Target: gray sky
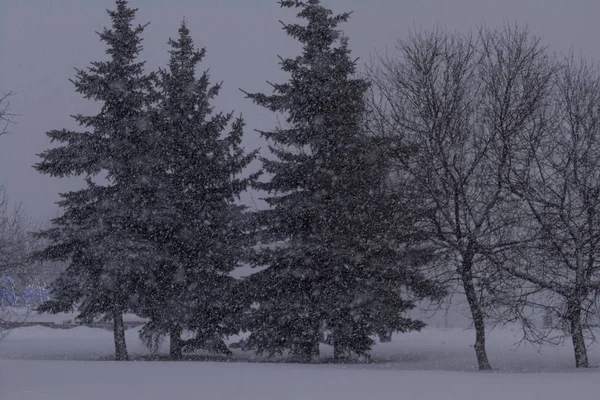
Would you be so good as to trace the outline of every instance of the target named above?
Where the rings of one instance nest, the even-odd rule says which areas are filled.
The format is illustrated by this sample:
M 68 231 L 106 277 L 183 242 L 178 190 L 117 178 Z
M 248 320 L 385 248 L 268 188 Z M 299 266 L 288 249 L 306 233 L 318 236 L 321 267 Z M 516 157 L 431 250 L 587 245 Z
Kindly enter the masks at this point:
M 49 129 L 77 128 L 68 115 L 79 113 L 94 113 L 94 105 L 83 100 L 74 90 L 68 79 L 74 76 L 74 67 L 84 68 L 92 61 L 103 59 L 105 48 L 95 33 L 110 24 L 105 8 L 114 8 L 113 0 L 0 0 L 0 91 L 13 91 L 17 93 L 12 99 L 13 112 L 21 114 L 16 125 L 11 126 L 11 135 L 0 138 L 0 180 L 7 188 L 12 200 L 22 202 L 33 217 L 46 219 L 57 215 L 57 193 L 77 188 L 80 180 L 58 179 L 40 175 L 30 166 L 37 161 L 36 154 L 48 147 L 49 142 L 44 134 Z M 144 57 L 150 70 L 165 65 L 168 58 L 166 41 L 170 37 L 175 37 L 182 17 L 186 17 L 197 46 L 207 46 L 208 53 L 200 69 L 210 68 L 213 81 L 224 81 L 224 87 L 216 104 L 217 110 L 242 112 L 248 124 L 245 143 L 249 150 L 263 145 L 253 129 L 267 129 L 275 124 L 275 117 L 244 98 L 238 88 L 254 91 L 270 90 L 265 80 L 282 81 L 286 77 L 279 71 L 277 55 L 295 56 L 299 46 L 284 34 L 278 20 L 294 22 L 294 11 L 280 9 L 275 0 L 131 0 L 129 4 L 139 8 L 138 23 L 151 22 L 144 37 Z M 559 52 L 568 50 L 571 45 L 595 60 L 600 54 L 598 47 L 600 4 L 597 0 L 324 0 L 324 4 L 338 11 L 354 11 L 350 22 L 341 28 L 349 37 L 355 55 L 365 60 L 376 51 L 383 52 L 414 27 L 430 28 L 437 23 L 450 29 L 465 30 L 482 22 L 495 27 L 504 21 L 528 23 L 532 33 L 544 37 L 544 43 Z

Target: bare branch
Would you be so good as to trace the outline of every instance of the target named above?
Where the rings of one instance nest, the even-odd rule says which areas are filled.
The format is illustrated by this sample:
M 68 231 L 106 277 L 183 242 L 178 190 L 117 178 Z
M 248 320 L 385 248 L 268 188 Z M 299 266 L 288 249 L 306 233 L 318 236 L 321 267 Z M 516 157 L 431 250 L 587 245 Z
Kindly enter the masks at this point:
M 13 123 L 13 118 L 17 116 L 16 114 L 10 112 L 10 103 L 9 98 L 14 94 L 11 92 L 0 95 L 0 136 L 8 133 L 8 126 Z
M 555 68 L 538 39 L 530 35 L 526 29 L 507 26 L 502 30 L 494 31 L 482 26 L 476 36 L 447 32 L 440 28 L 424 32 L 414 32 L 404 41 L 398 41 L 395 57 L 380 57 L 378 67 L 373 62 L 367 71 L 374 86 L 369 96 L 371 132 L 388 140 L 395 153 L 398 173 L 408 175 L 421 192 L 421 200 L 434 210 L 421 221 L 422 229 L 427 232 L 440 251 L 454 252 L 458 262 L 441 267 L 459 279 L 469 304 L 477 334 L 476 351 L 481 369 L 489 366 L 485 352 L 485 334 L 483 316 L 493 315 L 495 307 L 499 307 L 496 317 L 509 318 L 507 300 L 521 305 L 523 296 L 538 290 L 532 287 L 525 292 L 515 291 L 513 283 L 522 283 L 523 277 L 506 268 L 497 268 L 491 259 L 522 245 L 521 226 L 526 215 L 518 206 L 519 197 L 505 187 L 511 176 L 511 166 L 520 135 L 538 125 L 539 116 L 547 102 Z

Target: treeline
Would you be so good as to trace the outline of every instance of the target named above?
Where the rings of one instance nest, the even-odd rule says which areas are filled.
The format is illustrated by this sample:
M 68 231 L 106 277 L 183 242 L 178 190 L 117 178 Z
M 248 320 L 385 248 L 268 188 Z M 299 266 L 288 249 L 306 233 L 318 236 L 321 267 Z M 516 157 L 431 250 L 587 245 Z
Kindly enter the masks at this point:
M 320 343 L 333 346 L 335 359 L 368 355 L 376 336 L 386 341 L 392 333 L 421 329 L 424 324 L 405 315 L 420 300 L 440 301 L 456 283 L 466 295 L 476 333 L 475 350 L 480 370 L 491 368 L 485 349 L 486 323 L 520 321 L 527 340 L 550 342 L 570 334 L 574 343 L 576 366 L 588 367 L 585 336 L 598 309 L 599 272 L 600 122 L 600 75 L 595 65 L 570 56 L 559 60 L 525 30 L 510 25 L 499 31 L 483 27 L 471 36 L 439 30 L 416 33 L 399 42 L 395 54 L 375 60 L 364 74 L 358 74 L 345 37 L 337 26 L 350 18 L 348 13 L 336 15 L 317 0 L 280 0 L 281 7 L 296 8 L 301 23 L 283 24 L 284 31 L 304 46 L 297 58 L 280 58 L 280 67 L 291 77 L 284 83 L 272 83 L 272 94 L 243 92 L 249 100 L 286 118 L 284 123 L 260 134 L 270 144 L 268 157 L 245 151 L 241 144 L 245 126 L 242 116 L 215 111 L 210 104 L 220 92 L 207 73 L 196 73 L 206 51 L 196 49 L 185 22 L 171 43 L 168 67 L 148 73 L 139 57 L 144 26 L 134 25 L 135 11 L 123 0 L 109 14 L 113 25 L 99 34 L 110 57 L 78 72 L 73 82 L 78 93 L 103 105 L 98 115 L 76 115 L 83 131 L 53 130 L 46 134 L 59 145 L 42 153 L 36 170 L 56 177 L 82 176 L 86 187 L 60 195 L 63 214 L 38 236 L 50 244 L 36 255 L 41 260 L 68 261 L 69 266 L 53 285 L 52 300 L 39 307 L 41 312 L 69 312 L 77 301 L 81 321 L 105 317 L 113 320 L 117 361 L 128 359 L 122 315 L 132 312 L 148 320 L 139 335 L 150 345 L 169 335 L 171 358 L 196 349 L 229 354 L 226 338 L 246 332 L 241 348 L 269 355 L 287 353 L 304 362 L 318 356 Z M 267 209 L 252 212 L 239 204 L 239 195 L 250 188 L 264 193 Z M 235 279 L 233 271 L 246 265 L 257 268 L 248 277 Z M 530 317 L 542 309 L 547 315 L 545 328 L 535 325 Z M 248 166 L 259 158 L 261 171 L 249 174 Z

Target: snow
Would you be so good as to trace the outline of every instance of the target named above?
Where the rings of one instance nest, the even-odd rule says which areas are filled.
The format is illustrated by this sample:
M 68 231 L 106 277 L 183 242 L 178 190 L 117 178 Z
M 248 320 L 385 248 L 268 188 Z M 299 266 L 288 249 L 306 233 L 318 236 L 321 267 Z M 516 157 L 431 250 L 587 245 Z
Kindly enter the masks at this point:
M 337 364 L 286 364 L 279 362 L 261 362 L 250 354 L 236 352 L 231 360 L 222 362 L 208 361 L 143 361 L 118 363 L 111 360 L 113 352 L 112 333 L 104 329 L 81 327 L 69 329 L 54 329 L 38 326 L 14 329 L 0 344 L 0 398 L 8 400 L 76 400 L 136 399 L 155 400 L 192 398 L 229 400 L 236 399 L 326 399 L 330 400 L 377 399 L 503 399 L 534 399 L 597 398 L 600 369 L 578 370 L 573 369 L 572 348 L 568 343 L 563 346 L 542 348 L 540 352 L 530 346 L 514 346 L 518 338 L 518 330 L 500 329 L 489 332 L 489 354 L 496 371 L 489 373 L 476 372 L 472 345 L 474 331 L 455 328 L 427 328 L 422 332 L 394 336 L 393 342 L 376 345 L 372 353 L 373 363 Z M 127 330 L 128 347 L 133 359 L 142 360 L 150 353 L 139 341 L 138 328 Z M 600 349 L 593 345 L 590 350 L 591 363 L 596 364 L 600 361 Z M 323 347 L 324 358 L 331 356 L 330 348 Z M 161 352 L 166 351 L 167 343 L 163 343 Z
M 1 376 L 0 383 L 5 399 L 25 400 L 40 399 L 74 400 L 139 399 L 151 400 L 196 398 L 209 400 L 252 399 L 260 400 L 363 399 L 471 399 L 504 400 L 533 399 L 548 400 L 586 397 L 593 400 L 597 394 L 597 373 L 568 374 L 485 374 L 436 371 L 423 372 L 413 371 L 376 370 L 367 368 L 346 368 L 342 366 L 229 363 L 152 363 L 81 362 L 59 361 L 0 361 Z

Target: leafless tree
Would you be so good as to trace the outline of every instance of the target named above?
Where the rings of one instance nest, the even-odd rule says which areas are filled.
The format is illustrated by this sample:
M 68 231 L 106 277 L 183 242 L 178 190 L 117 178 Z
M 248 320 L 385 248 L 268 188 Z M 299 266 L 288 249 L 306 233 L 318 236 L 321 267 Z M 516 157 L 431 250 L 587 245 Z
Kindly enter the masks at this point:
M 0 185 L 0 283 L 8 284 L 8 279 L 18 279 L 23 277 L 30 271 L 29 250 L 33 242 L 27 231 L 29 223 L 21 207 L 10 208 L 5 188 Z M 8 132 L 8 125 L 13 122 L 12 118 L 17 116 L 10 111 L 9 97 L 13 95 L 11 91 L 0 96 L 0 137 Z M 4 336 L 5 332 L 3 328 L 8 322 L 16 322 L 24 317 L 23 313 L 16 312 L 10 307 L 0 305 L 0 338 Z M 0 296 L 6 296 L 6 289 L 0 285 Z
M 26 315 L 22 310 L 15 310 L 7 297 L 9 295 L 14 295 L 19 291 L 16 287 L 21 283 L 29 281 L 34 271 L 29 256 L 35 244 L 29 230 L 32 226 L 21 207 L 10 207 L 5 189 L 0 185 L 0 294 L 2 298 L 2 305 L 0 305 L 0 337 L 2 337 L 3 328 L 8 324 L 22 321 Z
M 501 256 L 494 255 L 497 265 L 514 275 L 540 288 L 535 307 L 544 309 L 547 314 L 546 327 L 550 329 L 560 327 L 572 337 L 577 367 L 589 367 L 584 333 L 597 315 L 597 301 L 600 288 L 600 72 L 597 66 L 568 56 L 553 80 L 551 100 L 540 115 L 539 123 L 521 132 L 511 164 L 511 172 L 507 180 L 511 189 L 522 201 L 522 205 L 528 217 L 521 231 L 522 245 Z
M 8 128 L 9 124 L 13 122 L 12 118 L 16 115 L 10 112 L 10 104 L 9 99 L 11 95 L 12 97 L 13 92 L 8 92 L 0 95 L 0 136 L 5 134 L 8 132 Z
M 370 100 L 373 132 L 388 138 L 391 150 L 398 149 L 397 161 L 398 175 L 411 178 L 421 193 L 421 199 L 433 210 L 423 221 L 423 229 L 427 231 L 438 249 L 447 253 L 455 261 L 436 268 L 441 278 L 457 280 L 467 300 L 476 334 L 475 349 L 479 370 L 491 369 L 486 350 L 486 319 L 495 308 L 504 308 L 508 296 L 523 296 L 513 275 L 494 266 L 486 254 L 501 252 L 516 245 L 513 232 L 520 223 L 516 196 L 505 189 L 502 183 L 510 170 L 510 156 L 520 132 L 535 123 L 538 109 L 543 106 L 554 69 L 553 65 L 537 38 L 531 36 L 527 30 L 507 25 L 499 32 L 482 26 L 474 36 L 450 33 L 438 28 L 432 31 L 413 33 L 405 40 L 397 43 L 397 54 L 379 58 L 377 65 L 368 70 L 374 89 Z M 405 152 L 406 148 L 414 150 L 411 156 Z
M 0 272 L 4 272 L 18 270 L 24 270 L 28 263 L 28 255 L 27 257 L 29 242 L 28 238 L 27 225 L 29 223 L 20 205 L 12 209 L 9 205 L 8 197 L 4 188 L 0 186 Z

